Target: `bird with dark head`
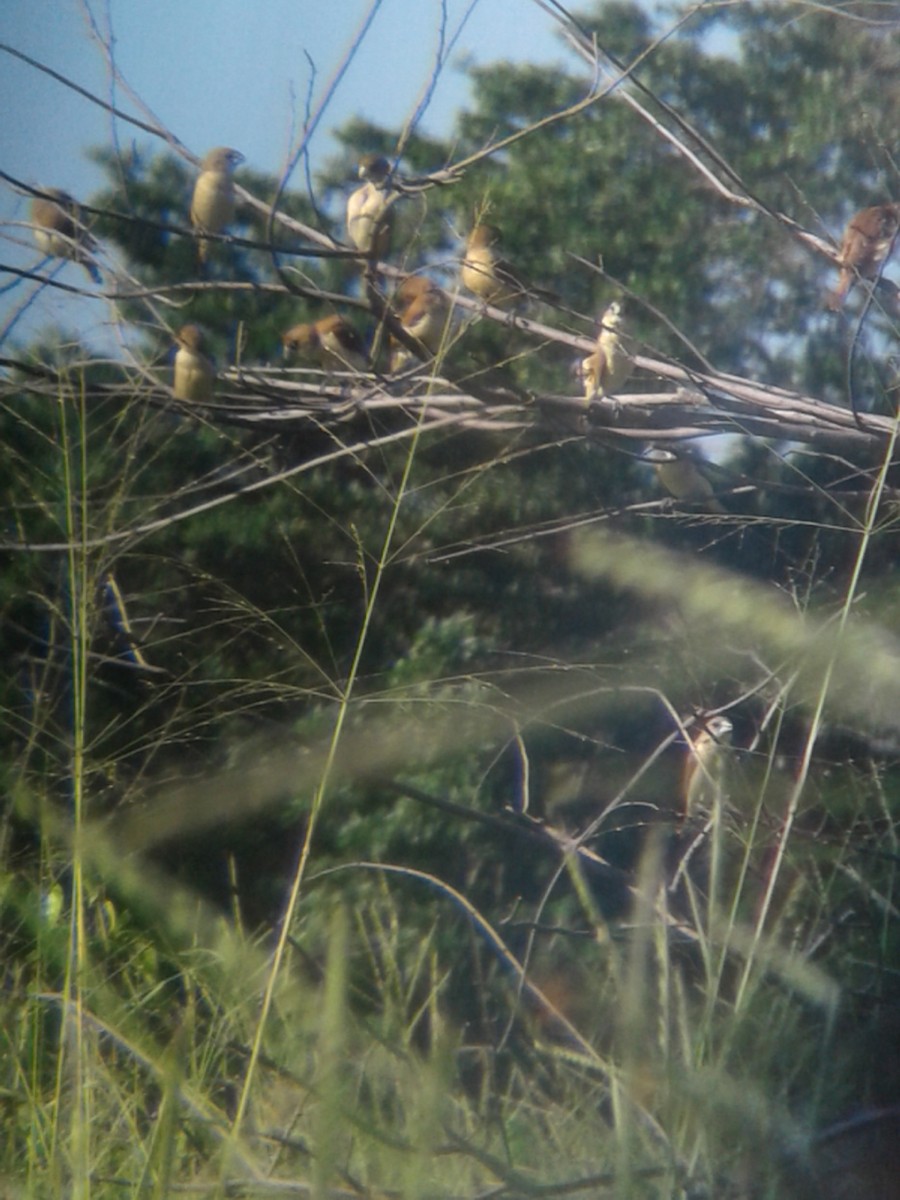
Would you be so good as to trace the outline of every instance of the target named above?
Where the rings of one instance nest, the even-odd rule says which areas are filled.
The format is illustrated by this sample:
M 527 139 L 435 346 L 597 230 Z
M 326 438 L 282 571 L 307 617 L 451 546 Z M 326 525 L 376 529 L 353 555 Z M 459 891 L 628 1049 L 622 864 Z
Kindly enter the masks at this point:
M 367 182 L 372 182 L 379 186 L 384 186 L 389 180 L 392 173 L 390 162 L 384 156 L 374 153 L 365 153 L 359 160 L 357 172 L 359 178 Z
M 348 196 L 346 212 L 347 235 L 350 242 L 359 252 L 367 256 L 371 265 L 387 258 L 390 254 L 393 234 L 393 206 L 400 194 L 391 186 L 391 166 L 385 157 L 374 154 L 366 154 L 360 159 L 357 176 L 364 182 Z
M 205 233 L 221 233 L 233 220 L 235 210 L 234 171 L 245 159 L 239 151 L 226 147 L 215 147 L 208 152 L 201 163 L 201 170 L 195 183 L 190 210 L 190 220 L 198 239 L 197 247 L 198 259 L 201 264 L 207 260 L 209 247 L 208 241 L 201 235 Z
M 345 371 L 364 372 L 368 370 L 368 360 L 365 347 L 357 331 L 340 315 L 334 314 L 314 322 L 299 324 L 286 331 L 281 337 L 285 359 L 306 359 L 326 371 Z
M 31 202 L 30 213 L 34 239 L 39 249 L 45 254 L 72 260 L 80 264 L 95 283 L 101 283 L 101 275 L 92 257 L 96 244 L 83 223 L 80 207 L 70 194 L 61 189 L 49 188 L 43 190 L 44 194 L 34 196 Z
M 715 496 L 714 489 L 691 454 L 686 451 L 677 452 L 668 448 L 654 447 L 643 453 L 642 460 L 654 466 L 659 481 L 672 497 L 678 500 L 699 503 L 708 511 L 723 514 L 727 511 Z
M 863 209 L 853 216 L 845 229 L 840 250 L 840 272 L 836 288 L 826 296 L 825 306 L 832 311 L 839 311 L 857 278 L 870 280 L 876 278 L 892 250 L 900 231 L 900 203 L 889 203 Z

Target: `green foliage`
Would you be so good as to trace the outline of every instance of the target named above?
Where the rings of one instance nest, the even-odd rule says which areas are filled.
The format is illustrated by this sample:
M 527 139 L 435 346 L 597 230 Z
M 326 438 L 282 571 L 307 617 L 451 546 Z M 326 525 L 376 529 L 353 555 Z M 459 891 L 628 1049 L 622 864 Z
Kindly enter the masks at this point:
M 896 479 L 878 463 L 746 437 L 737 419 L 717 464 L 726 513 L 663 503 L 617 409 L 608 428 L 547 405 L 547 394 L 577 394 L 567 348 L 469 311 L 442 368 L 464 390 L 506 386 L 525 418 L 502 429 L 415 426 L 408 412 L 363 404 L 404 395 L 402 380 L 354 380 L 345 408 L 318 397 L 291 433 L 249 418 L 284 403 L 273 391 L 248 417 L 223 383 L 209 412 L 173 403 L 165 357 L 178 324 L 203 324 L 220 365 L 272 363 L 285 327 L 336 311 L 334 300 L 282 291 L 199 287 L 186 215 L 193 174 L 170 154 L 95 152 L 110 176 L 95 229 L 146 289 L 179 288 L 177 309 L 122 300 L 123 361 L 103 363 L 47 334 L 10 378 L 0 409 L 0 474 L 7 544 L 0 593 L 5 811 L 0 819 L 0 1108 L 8 1135 L 0 1148 L 0 1188 L 22 1196 L 165 1194 L 187 1184 L 263 1196 L 262 1180 L 310 1181 L 316 1194 L 523 1195 L 554 1187 L 637 1197 L 788 1194 L 794 1144 L 852 1107 L 897 1102 L 893 1063 L 866 1048 L 896 1013 Z M 641 7 L 605 3 L 580 20 L 624 63 L 645 52 L 629 91 L 721 177 L 723 160 L 762 208 L 731 205 L 614 91 L 577 112 L 590 72 L 495 64 L 470 71 L 474 100 L 446 141 L 352 122 L 337 134 L 346 152 L 317 178 L 316 206 L 293 177 L 278 206 L 299 221 L 342 238 L 342 208 L 360 152 L 381 151 L 413 178 L 522 134 L 453 181 L 399 201 L 397 263 L 453 286 L 463 238 L 476 218 L 502 226 L 505 251 L 527 277 L 558 290 L 563 304 L 525 310 L 558 329 L 592 338 L 597 314 L 623 292 L 638 350 L 847 403 L 849 337 L 819 309 L 832 269 L 793 239 L 773 212 L 835 235 L 853 209 L 898 194 L 891 148 L 898 115 L 897 37 L 830 11 L 750 3 L 702 11 L 668 41 Z M 367 295 L 358 262 L 291 256 L 301 242 L 247 207 L 230 232 L 274 247 L 215 245 L 205 281 Z M 689 738 L 722 706 L 736 727 L 703 788 L 708 811 L 684 813 Z M 890 319 L 877 312 L 864 330 L 855 371 L 862 407 L 891 404 Z M 239 179 L 262 202 L 279 195 L 279 181 L 243 171 Z M 128 614 L 110 614 L 108 579 L 114 577 Z M 668 104 L 708 145 L 676 125 Z

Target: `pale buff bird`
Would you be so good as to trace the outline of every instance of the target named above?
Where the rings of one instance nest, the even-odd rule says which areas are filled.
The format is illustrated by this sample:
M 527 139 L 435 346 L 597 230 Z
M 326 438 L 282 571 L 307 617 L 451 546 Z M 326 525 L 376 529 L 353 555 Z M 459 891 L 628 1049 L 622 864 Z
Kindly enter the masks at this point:
M 680 815 L 683 820 L 708 812 L 723 799 L 723 775 L 733 731 L 732 721 L 720 713 L 697 722 L 690 732 L 691 738 L 682 774 L 680 804 Z
M 581 371 L 586 401 L 618 392 L 634 371 L 634 363 L 629 351 L 628 340 L 621 332 L 623 309 L 620 301 L 613 301 L 605 310 L 601 316 L 596 349 L 582 361 Z
M 176 333 L 175 340 L 178 347 L 174 360 L 174 371 L 173 390 L 176 398 L 186 401 L 210 401 L 213 395 L 216 375 L 215 366 L 205 353 L 205 336 L 196 324 L 186 324 Z
M 355 371 L 364 372 L 369 369 L 365 347 L 358 333 L 342 316 L 334 314 L 312 323 L 299 324 L 286 331 L 282 336 L 283 351 L 286 358 L 304 358 L 315 363 L 323 370 Z
M 840 275 L 835 289 L 827 295 L 825 306 L 832 311 L 839 311 L 857 278 L 872 279 L 877 276 L 882 265 L 891 252 L 900 230 L 900 203 L 891 203 L 863 209 L 852 217 L 845 230 L 840 251 Z
M 405 289 L 407 297 L 412 289 L 418 293 L 411 296 L 398 314 L 399 321 L 404 330 L 422 346 L 423 353 L 415 357 L 425 358 L 437 355 L 446 339 L 451 311 L 451 305 L 447 294 L 432 281 L 415 275 L 411 279 L 421 280 L 425 286 Z M 390 365 L 393 372 L 403 370 L 414 358 L 412 351 L 392 336 L 390 340 Z M 396 294 L 403 293 L 403 284 Z
M 499 305 L 526 297 L 529 291 L 540 294 L 536 289 L 530 289 L 522 278 L 500 252 L 502 236 L 498 228 L 490 224 L 480 223 L 475 225 L 468 237 L 461 265 L 460 278 L 465 288 L 489 304 Z
M 244 161 L 244 156 L 236 150 L 226 147 L 215 147 L 207 153 L 201 164 L 201 170 L 194 187 L 190 211 L 191 224 L 198 235 L 205 233 L 221 233 L 233 220 L 235 209 L 235 198 L 233 174 L 237 166 Z M 209 242 L 199 235 L 197 246 L 198 259 L 202 264 L 208 258 Z
M 659 480 L 663 487 L 676 499 L 700 504 L 710 512 L 723 513 L 727 511 L 716 498 L 712 485 L 689 453 L 677 453 L 669 449 L 654 448 L 645 452 L 643 459 L 654 466 Z
M 47 195 L 32 197 L 30 213 L 35 243 L 44 254 L 70 259 L 82 265 L 94 283 L 101 283 L 101 276 L 92 256 L 96 243 L 83 225 L 80 207 L 73 197 L 61 189 L 49 188 L 44 190 Z
M 348 196 L 346 211 L 347 238 L 354 247 L 375 262 L 386 259 L 390 254 L 393 232 L 393 205 L 400 194 L 390 186 L 391 166 L 383 156 L 368 154 L 361 158 L 358 169 L 358 176 L 364 182 Z

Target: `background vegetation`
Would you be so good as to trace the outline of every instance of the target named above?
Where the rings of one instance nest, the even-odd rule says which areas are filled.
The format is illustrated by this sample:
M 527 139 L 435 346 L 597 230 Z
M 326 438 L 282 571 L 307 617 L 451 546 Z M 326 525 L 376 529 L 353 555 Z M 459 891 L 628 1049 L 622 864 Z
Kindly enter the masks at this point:
M 648 16 L 641 7 L 610 2 L 573 18 L 551 4 L 585 66 L 571 75 L 504 63 L 473 72 L 473 101 L 446 143 L 358 122 L 338 132 L 346 153 L 314 186 L 240 172 L 245 204 L 202 279 L 184 226 L 194 167 L 163 143 L 98 149 L 110 186 L 89 204 L 119 322 L 121 354 L 105 361 L 47 329 L 35 345 L 4 346 L 0 447 L 4 518 L 0 944 L 0 1164 L 9 1196 L 262 1195 L 500 1197 L 591 1194 L 640 1197 L 893 1195 L 856 1175 L 859 1144 L 819 1132 L 844 1116 L 898 1104 L 898 734 L 896 392 L 897 313 L 892 289 L 855 290 L 842 317 L 822 310 L 842 226 L 856 209 L 899 197 L 900 27 L 883 5 L 741 4 Z M 561 299 L 503 316 L 459 295 L 457 326 L 435 363 L 401 377 L 344 378 L 277 364 L 281 331 L 340 310 L 377 346 L 380 300 L 400 272 L 424 267 L 453 293 L 463 236 L 483 213 L 503 229 L 508 257 Z M 415 184 L 397 206 L 400 231 L 377 293 L 340 249 L 342 205 L 360 153 L 385 152 Z M 623 296 L 639 365 L 622 401 L 584 407 L 572 368 L 591 348 L 600 311 Z M 221 367 L 215 403 L 191 407 L 172 399 L 166 358 L 176 328 L 189 319 L 208 329 Z M 703 439 L 719 506 L 667 499 L 641 451 Z M 704 804 L 681 820 L 689 742 L 720 712 L 735 728 L 704 783 Z

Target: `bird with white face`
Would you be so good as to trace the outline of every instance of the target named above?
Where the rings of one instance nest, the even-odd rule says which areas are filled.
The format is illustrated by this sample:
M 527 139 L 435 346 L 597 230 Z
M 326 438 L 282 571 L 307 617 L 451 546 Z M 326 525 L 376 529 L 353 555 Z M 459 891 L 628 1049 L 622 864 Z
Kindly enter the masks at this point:
M 201 264 L 207 260 L 210 244 L 202 235 L 206 233 L 220 233 L 232 222 L 235 210 L 234 171 L 245 159 L 239 151 L 226 147 L 215 147 L 208 152 L 201 163 L 201 170 L 195 183 L 190 210 L 190 221 L 195 232 L 198 236 L 197 253 Z
M 697 721 L 692 729 L 681 780 L 680 813 L 682 820 L 710 812 L 723 801 L 724 794 L 724 771 L 734 726 L 730 719 L 720 713 Z
M 360 253 L 367 255 L 372 264 L 387 258 L 390 254 L 393 234 L 393 206 L 400 194 L 391 185 L 391 170 L 389 162 L 382 156 L 368 153 L 361 158 L 358 169 L 358 177 L 364 182 L 348 196 L 346 211 L 347 236 L 350 242 Z
M 595 350 L 581 362 L 581 370 L 586 402 L 618 392 L 634 371 L 634 363 L 628 348 L 627 341 L 621 331 L 623 312 L 621 301 L 615 300 L 605 309 L 600 319 L 597 341 Z
M 314 363 L 325 371 L 345 371 L 364 372 L 368 370 L 368 361 L 365 347 L 357 331 L 340 314 L 334 314 L 314 322 L 299 324 L 286 331 L 282 336 L 283 351 L 286 359 L 303 358 Z

